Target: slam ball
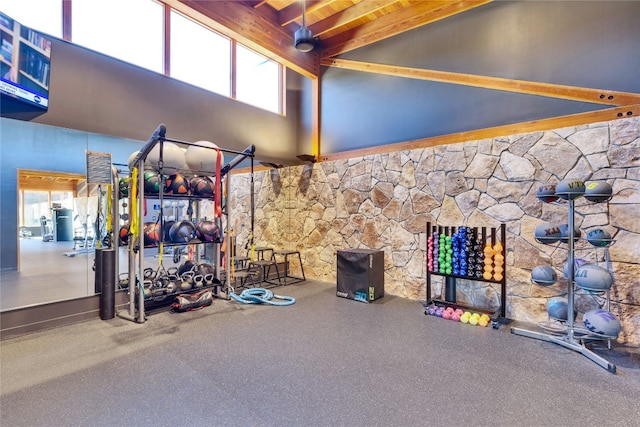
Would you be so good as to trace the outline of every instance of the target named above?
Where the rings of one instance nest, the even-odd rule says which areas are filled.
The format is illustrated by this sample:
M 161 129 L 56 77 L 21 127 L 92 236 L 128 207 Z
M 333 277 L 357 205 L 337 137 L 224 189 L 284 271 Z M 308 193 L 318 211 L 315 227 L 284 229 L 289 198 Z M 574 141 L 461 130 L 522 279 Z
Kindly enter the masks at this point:
M 556 185 L 556 195 L 561 198 L 565 200 L 573 200 L 579 198 L 585 194 L 585 185 L 583 181 L 576 179 L 567 179 L 560 182 Z

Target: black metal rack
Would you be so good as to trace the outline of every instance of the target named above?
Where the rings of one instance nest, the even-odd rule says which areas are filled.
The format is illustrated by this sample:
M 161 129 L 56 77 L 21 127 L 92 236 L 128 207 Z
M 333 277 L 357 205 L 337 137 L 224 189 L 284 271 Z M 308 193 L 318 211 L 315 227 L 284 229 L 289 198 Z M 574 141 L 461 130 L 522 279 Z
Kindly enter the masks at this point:
M 129 308 L 128 313 L 121 311 L 118 315 L 123 318 L 143 324 L 145 320 L 145 309 L 153 309 L 171 302 L 172 296 L 196 292 L 209 288 L 218 290 L 222 287 L 230 288 L 229 276 L 225 278 L 225 284 L 221 280 L 223 272 L 229 271 L 229 258 L 223 266 L 218 255 L 220 253 L 222 242 L 215 242 L 215 282 L 207 286 L 200 286 L 187 290 L 178 290 L 157 295 L 149 294 L 145 291 L 143 266 L 144 252 L 145 248 L 152 248 L 159 247 L 161 252 L 165 246 L 196 245 L 203 245 L 210 242 L 195 240 L 187 242 L 173 243 L 165 242 L 163 235 L 158 246 L 149 246 L 144 244 L 144 233 L 137 229 L 137 235 L 129 237 Z M 155 146 L 159 144 L 158 174 L 163 177 L 163 146 L 164 142 L 176 143 L 182 146 L 200 146 L 196 143 L 174 139 L 166 138 L 166 128 L 165 124 L 160 124 L 147 142 L 127 165 L 130 170 L 136 169 L 139 173 L 136 181 L 138 189 L 144 189 L 144 177 L 145 161 L 149 153 Z M 146 196 L 158 197 L 160 204 L 159 226 L 164 230 L 164 221 L 163 216 L 164 200 L 189 200 L 196 203 L 201 200 L 206 200 L 212 198 L 189 195 L 166 194 L 161 185 L 158 194 L 145 195 L 143 191 L 133 192 L 133 182 L 130 182 L 129 189 L 130 206 L 134 205 L 134 199 L 138 206 L 143 206 Z M 227 194 L 230 190 L 230 176 L 229 172 L 247 158 L 251 158 L 251 170 L 253 175 L 253 161 L 255 149 L 255 145 L 251 145 L 242 152 L 220 148 L 215 148 L 220 152 L 235 154 L 234 158 L 224 166 L 220 165 L 220 170 L 214 178 L 226 187 Z M 216 209 L 220 211 L 216 216 L 215 221 L 221 232 L 227 232 L 228 224 L 231 213 L 229 205 L 223 206 L 223 202 L 221 192 L 215 195 L 213 199 L 216 204 Z M 143 225 L 143 214 L 142 209 L 138 209 L 137 215 L 138 223 Z M 189 170 L 193 174 L 199 174 L 204 171 Z M 230 241 L 227 241 L 227 252 L 230 253 Z M 223 221 L 222 216 L 226 217 L 226 227 Z M 252 233 L 253 231 L 253 211 L 252 213 Z M 135 211 L 130 215 L 136 215 Z
M 501 280 L 487 280 L 482 277 L 467 275 L 448 274 L 431 270 L 425 258 L 426 272 L 426 291 L 425 314 L 427 314 L 427 307 L 431 305 L 444 306 L 449 306 L 467 311 L 475 311 L 487 314 L 490 316 L 493 328 L 498 328 L 499 324 L 506 324 L 510 322 L 506 315 L 506 224 L 501 224 L 499 228 L 493 227 L 470 227 L 475 236 L 479 238 L 483 247 L 489 242 L 492 246 L 499 242 L 502 244 L 502 255 L 505 261 Z M 498 284 L 500 285 L 500 306 L 498 310 L 493 311 L 486 308 L 470 306 L 456 301 L 456 279 L 460 279 Z M 431 280 L 431 275 L 443 276 L 445 279 L 445 300 L 437 299 L 432 297 Z M 433 233 L 443 234 L 447 236 L 451 236 L 456 233 L 459 227 L 441 226 L 427 222 L 427 237 Z

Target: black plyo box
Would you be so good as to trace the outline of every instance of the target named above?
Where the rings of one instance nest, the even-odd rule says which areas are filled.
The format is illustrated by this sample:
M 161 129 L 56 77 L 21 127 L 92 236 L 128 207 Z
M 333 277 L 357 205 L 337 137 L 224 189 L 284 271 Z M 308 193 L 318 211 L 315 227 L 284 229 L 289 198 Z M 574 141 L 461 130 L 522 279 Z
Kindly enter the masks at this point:
M 337 251 L 337 287 L 336 296 L 366 302 L 374 301 L 384 296 L 384 251 L 360 249 L 350 249 Z

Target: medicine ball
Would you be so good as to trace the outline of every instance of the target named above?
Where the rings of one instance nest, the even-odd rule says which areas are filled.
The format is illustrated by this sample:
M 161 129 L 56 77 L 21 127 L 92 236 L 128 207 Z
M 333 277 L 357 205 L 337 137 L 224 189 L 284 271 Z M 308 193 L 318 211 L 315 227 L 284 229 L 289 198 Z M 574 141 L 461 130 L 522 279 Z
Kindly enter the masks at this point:
M 576 179 L 566 179 L 556 184 L 556 195 L 565 200 L 573 200 L 579 198 L 585 194 L 585 185 L 583 181 Z
M 568 243 L 569 241 L 569 231 L 568 224 L 562 224 L 559 226 L 561 234 L 560 241 L 564 243 Z M 577 242 L 581 236 L 581 231 L 578 227 L 574 227 L 574 242 Z
M 171 242 L 176 243 L 186 243 L 190 242 L 196 238 L 196 233 L 194 224 L 190 221 L 186 220 L 182 220 L 173 224 L 169 231 Z
M 215 222 L 207 220 L 205 220 L 198 223 L 196 227 L 196 235 L 198 239 L 204 242 L 212 242 L 217 243 L 221 242 L 220 236 L 220 232 L 219 228 Z
M 172 242 L 170 235 L 170 231 L 171 227 L 175 224 L 175 221 L 171 220 L 169 221 L 165 221 L 163 225 L 163 231 L 164 241 L 167 242 Z
M 155 195 L 159 194 L 161 182 L 159 175 L 155 171 L 149 170 L 144 171 L 144 193 L 147 194 Z
M 607 269 L 594 264 L 585 264 L 575 272 L 575 282 L 577 286 L 583 289 L 591 291 L 606 291 L 613 285 L 613 277 Z
M 193 195 L 203 197 L 208 197 L 210 198 L 214 196 L 214 183 L 212 179 L 208 177 L 204 176 L 197 176 L 190 179 L 190 184 L 191 190 Z
M 160 224 L 154 222 L 152 223 L 145 223 L 144 228 L 144 237 L 145 245 L 154 246 L 160 242 L 162 238 L 162 232 Z
M 607 182 L 603 181 L 594 181 L 596 182 L 591 182 L 586 185 L 584 197 L 591 202 L 599 203 L 608 201 L 612 195 L 612 187 Z
M 574 275 L 575 277 L 575 273 L 579 268 L 588 263 L 586 259 L 575 258 L 574 261 Z M 563 270 L 564 277 L 568 279 L 569 277 L 569 265 L 568 261 L 564 263 Z
M 181 195 L 185 195 L 189 194 L 189 182 L 183 175 L 179 174 L 174 174 L 169 176 L 168 176 L 165 182 L 165 188 L 166 194 Z
M 552 184 L 541 185 L 537 190 L 536 195 L 539 200 L 546 203 L 550 203 L 555 201 L 559 198 L 556 194 L 556 186 Z
M 591 230 L 587 233 L 587 239 L 589 243 L 596 247 L 604 247 L 610 245 L 612 241 L 611 235 L 606 231 L 600 228 L 595 229 Z
M 210 141 L 198 141 L 187 148 L 185 156 L 186 164 L 192 171 L 205 175 L 212 175 L 216 173 L 216 168 L 218 161 L 218 146 Z M 223 158 L 220 154 L 220 161 L 223 162 Z
M 120 227 L 119 234 L 120 241 L 122 245 L 127 245 L 129 240 L 129 223 L 125 223 Z
M 561 237 L 561 231 L 559 227 L 555 225 L 548 223 L 544 223 L 537 226 L 535 230 L 534 235 L 535 240 L 541 243 L 545 244 L 549 244 L 557 242 Z
M 533 269 L 531 274 L 531 278 L 534 283 L 541 286 L 550 286 L 554 284 L 557 280 L 557 274 L 553 268 L 547 265 L 548 266 L 538 266 Z
M 128 197 L 129 193 L 129 184 L 127 179 L 123 177 L 122 177 L 120 178 L 119 179 L 119 197 L 122 198 Z
M 553 297 L 548 300 L 547 305 L 547 312 L 550 317 L 557 320 L 566 321 L 568 318 L 568 302 L 567 298 L 561 297 Z
M 583 321 L 585 328 L 594 333 L 605 336 L 616 338 L 621 330 L 621 326 L 620 322 L 614 314 L 604 309 L 597 309 L 586 312 L 583 316 Z

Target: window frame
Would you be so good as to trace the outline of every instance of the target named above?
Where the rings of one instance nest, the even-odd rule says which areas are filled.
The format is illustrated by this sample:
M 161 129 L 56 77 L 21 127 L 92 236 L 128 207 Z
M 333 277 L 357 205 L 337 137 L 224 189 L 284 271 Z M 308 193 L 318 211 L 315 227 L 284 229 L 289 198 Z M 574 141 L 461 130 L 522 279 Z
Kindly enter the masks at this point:
M 236 46 L 238 42 L 233 36 L 225 34 L 210 27 L 206 23 L 183 14 L 183 13 L 169 4 L 162 0 L 149 0 L 161 3 L 164 7 L 163 22 L 163 73 L 166 77 L 173 78 L 170 73 L 171 65 L 171 48 L 170 44 L 171 36 L 171 11 L 175 11 L 218 34 L 231 40 L 230 58 L 230 98 L 259 109 L 283 116 L 286 116 L 286 75 L 285 68 L 282 63 L 271 58 L 267 57 L 267 59 L 276 63 L 278 68 L 278 79 L 277 83 L 278 87 L 278 107 L 277 111 L 273 111 L 238 100 L 236 95 L 237 79 L 237 75 Z M 62 0 L 62 6 L 63 10 L 62 17 L 63 36 L 64 40 L 73 43 L 72 30 L 72 20 L 71 15 L 73 0 Z M 253 50 L 248 46 L 243 46 L 248 49 Z M 203 91 L 208 89 L 199 88 Z M 265 56 L 257 52 L 257 54 Z

